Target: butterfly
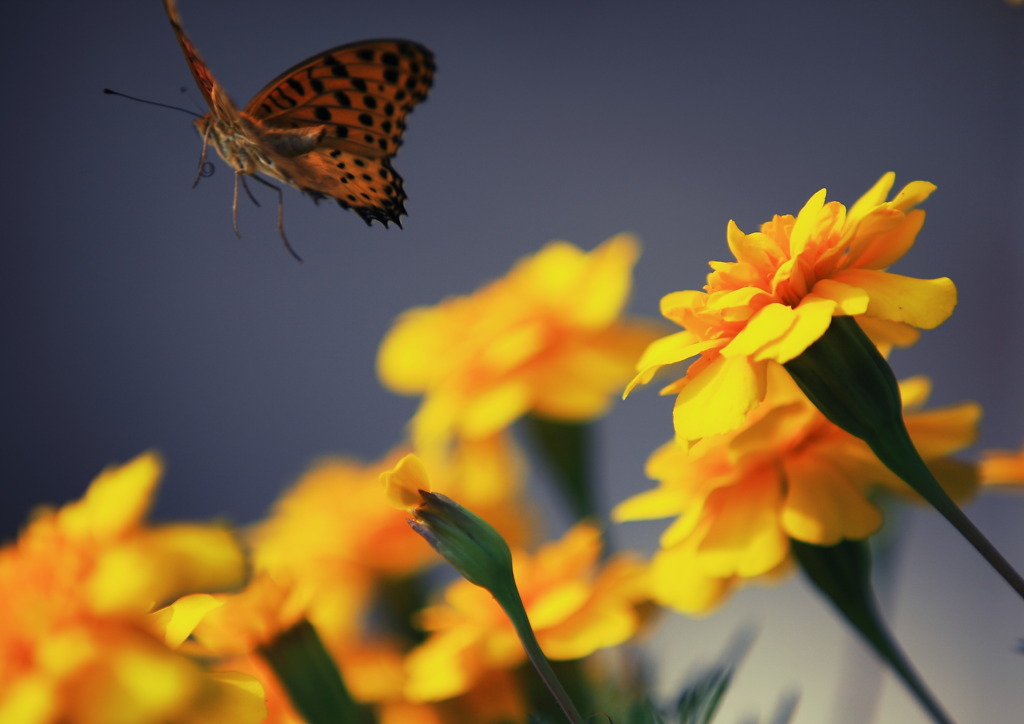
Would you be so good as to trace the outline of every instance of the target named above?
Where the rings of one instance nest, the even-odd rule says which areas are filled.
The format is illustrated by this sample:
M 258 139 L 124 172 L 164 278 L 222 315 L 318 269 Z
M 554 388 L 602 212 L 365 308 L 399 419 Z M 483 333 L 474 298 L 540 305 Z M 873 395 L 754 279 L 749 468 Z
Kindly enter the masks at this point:
M 433 54 L 425 47 L 409 40 L 383 39 L 356 42 L 331 48 L 293 66 L 272 80 L 241 111 L 218 83 L 183 30 L 175 0 L 163 0 L 167 14 L 198 87 L 211 110 L 194 122 L 204 142 L 199 170 L 204 169 L 207 146 L 211 145 L 236 172 L 232 210 L 234 231 L 238 235 L 238 187 L 248 176 L 278 191 L 278 230 L 289 252 L 298 259 L 283 231 L 282 189 L 256 175 L 262 174 L 300 189 L 318 202 L 331 197 L 342 207 L 356 212 L 369 226 L 375 219 L 387 227 L 390 221 L 401 227 L 400 215 L 406 214 L 403 181 L 390 162 L 401 144 L 407 115 L 430 91 L 435 70 Z

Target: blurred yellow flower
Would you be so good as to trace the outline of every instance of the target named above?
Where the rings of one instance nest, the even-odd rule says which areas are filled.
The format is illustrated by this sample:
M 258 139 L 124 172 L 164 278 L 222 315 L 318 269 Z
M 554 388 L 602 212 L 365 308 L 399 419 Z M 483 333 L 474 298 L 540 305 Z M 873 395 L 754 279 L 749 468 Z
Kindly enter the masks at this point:
M 264 572 L 255 575 L 247 588 L 238 594 L 195 594 L 183 597 L 166 609 L 168 637 L 176 641 L 187 640 L 183 646 L 196 655 L 219 659 L 218 668 L 224 671 L 241 672 L 255 678 L 262 687 L 267 713 L 261 724 L 304 724 L 305 720 L 295 709 L 287 693 L 259 649 L 297 623 L 305 606 L 293 587 L 276 582 Z M 389 639 L 366 634 L 365 626 L 361 639 L 347 638 L 324 641 L 354 701 L 373 706 L 379 724 L 444 724 L 467 721 L 482 723 L 525 720 L 525 706 L 515 681 L 494 677 L 484 680 L 474 689 L 440 706 L 430 703 L 408 701 L 404 694 L 406 680 L 405 657 L 408 647 Z
M 1024 445 L 1018 451 L 999 450 L 989 450 L 983 451 L 979 467 L 982 485 L 999 486 L 997 485 L 1016 486 L 1024 484 Z
M 82 499 L 58 509 L 41 509 L 16 542 L 0 550 L 0 721 L 21 723 L 134 724 L 173 722 L 258 722 L 265 714 L 260 686 L 253 679 L 235 674 L 211 674 L 172 647 L 177 643 L 165 638 L 163 614 L 152 613 L 154 605 L 193 590 L 221 590 L 241 585 L 245 575 L 244 557 L 231 531 L 216 525 L 182 524 L 147 527 L 143 522 L 163 468 L 154 454 L 145 454 L 122 466 L 109 468 L 93 481 Z
M 447 299 L 436 306 L 415 308 L 403 313 L 382 341 L 377 360 L 378 375 L 385 386 L 398 393 L 424 396 L 412 423 L 412 437 L 417 453 L 430 456 L 433 449 L 445 447 L 453 435 L 473 439 L 486 438 L 504 429 L 528 412 L 560 420 L 590 420 L 604 413 L 612 398 L 630 378 L 637 355 L 657 334 L 649 324 L 620 318 L 631 289 L 631 271 L 640 251 L 636 239 L 620 233 L 588 253 L 566 242 L 552 242 L 535 254 L 520 260 L 506 276 L 488 284 L 471 295 Z
M 646 573 L 641 562 L 623 553 L 600 565 L 601 538 L 597 527 L 584 523 L 573 527 L 561 540 L 545 545 L 534 555 L 513 551 L 513 565 L 516 582 L 541 648 L 550 659 L 563 660 L 584 657 L 602 648 L 618 645 L 633 637 L 642 623 L 642 604 L 648 600 Z M 465 580 L 457 580 L 446 589 L 444 602 L 423 610 L 419 623 L 431 636 L 408 655 L 406 696 L 412 701 L 438 701 L 464 693 L 494 672 L 512 669 L 526 660 L 525 652 L 509 619 L 489 592 Z
M 295 596 L 306 603 L 306 615 L 329 644 L 362 636 L 365 614 L 382 581 L 407 576 L 439 562 L 435 552 L 406 524 L 407 514 L 386 504 L 381 488 L 380 474 L 393 469 L 406 452 L 400 449 L 389 453 L 383 460 L 367 463 L 340 457 L 324 459 L 313 465 L 276 503 L 270 516 L 250 531 L 254 567 L 295 588 Z M 497 528 L 512 540 L 523 540 L 528 530 L 521 497 L 520 462 L 507 436 L 497 436 L 478 441 L 462 441 L 441 464 L 431 466 L 434 490 L 456 495 L 496 521 Z
M 314 464 L 275 504 L 270 516 L 252 529 L 249 536 L 255 568 L 295 588 L 294 595 L 308 605 L 306 616 L 329 642 L 359 637 L 364 623 L 363 618 L 379 583 L 385 578 L 405 576 L 434 563 L 437 557 L 408 526 L 402 512 L 383 503 L 378 477 L 383 470 L 392 468 L 402 454 L 396 451 L 380 462 L 368 463 L 345 458 L 325 458 Z
M 662 394 L 677 394 L 673 417 L 677 440 L 688 442 L 737 428 L 764 395 L 766 370 L 794 359 L 824 334 L 834 316 L 854 315 L 876 342 L 906 343 L 914 336 L 913 328 L 932 329 L 949 317 L 956 303 L 956 288 L 949 279 L 919 280 L 883 271 L 910 250 L 924 221 L 925 212 L 915 207 L 929 196 L 935 186 L 922 180 L 908 184 L 890 201 L 885 200 L 896 178 L 888 172 L 848 210 L 837 202 L 825 203 L 825 189 L 813 195 L 797 216 L 776 216 L 756 233 L 745 234 L 730 220 L 726 236 L 736 262 L 712 262 L 705 289 L 671 293 L 661 300 L 662 314 L 685 329 L 651 343 L 641 358 L 631 387 L 649 382 L 659 368 L 701 355 L 688 369 L 684 377 L 665 388 Z
M 878 530 L 883 517 L 868 495 L 879 487 L 914 499 L 913 492 L 878 460 L 865 443 L 830 423 L 804 396 L 782 368 L 769 371 L 767 397 L 739 430 L 703 439 L 689 448 L 672 441 L 654 452 L 647 463 L 647 474 L 658 481 L 658 487 L 622 502 L 612 512 L 617 521 L 679 516 L 664 532 L 651 565 L 652 591 L 655 600 L 689 614 L 708 613 L 745 579 L 779 575 L 789 567 L 789 538 L 819 545 L 833 545 L 845 539 L 864 539 Z M 930 383 L 919 376 L 901 384 L 906 424 L 916 446 L 951 495 L 963 499 L 977 487 L 974 467 L 949 460 L 946 456 L 973 443 L 981 408 L 972 402 L 930 411 L 918 411 L 930 394 Z

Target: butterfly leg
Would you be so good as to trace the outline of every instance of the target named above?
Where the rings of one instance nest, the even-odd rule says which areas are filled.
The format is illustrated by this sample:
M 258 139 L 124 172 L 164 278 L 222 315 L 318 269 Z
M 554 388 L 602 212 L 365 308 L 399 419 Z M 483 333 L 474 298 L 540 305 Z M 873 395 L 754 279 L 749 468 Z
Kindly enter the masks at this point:
M 277 229 L 287 250 L 299 262 L 303 261 L 291 245 L 285 233 L 283 225 L 283 193 L 281 188 L 273 184 L 258 176 L 253 175 L 252 178 L 277 192 L 278 196 L 278 214 Z M 236 203 L 237 201 L 237 187 L 236 189 Z
M 208 176 L 212 174 L 212 170 L 208 173 L 203 174 L 207 164 L 206 158 L 210 131 L 212 124 L 208 124 L 205 132 L 204 130 L 202 147 L 196 177 L 191 188 L 195 189 L 203 175 Z
M 238 222 L 238 201 L 240 180 L 241 172 L 236 171 L 235 176 L 232 210 L 232 219 L 234 232 L 237 238 L 241 238 Z

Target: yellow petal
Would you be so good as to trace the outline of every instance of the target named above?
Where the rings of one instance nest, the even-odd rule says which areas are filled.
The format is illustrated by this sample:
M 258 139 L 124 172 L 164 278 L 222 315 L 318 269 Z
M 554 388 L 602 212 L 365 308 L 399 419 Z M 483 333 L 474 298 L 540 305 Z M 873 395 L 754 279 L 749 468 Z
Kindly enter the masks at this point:
M 810 460 L 806 459 L 798 462 L 787 460 L 786 467 L 788 487 L 781 518 L 782 525 L 790 537 L 817 545 L 834 545 L 845 539 L 863 539 L 876 532 L 881 527 L 882 517 L 878 509 L 868 501 L 862 489 L 858 489 L 844 470 L 832 461 L 822 459 Z
M 796 309 L 780 304 L 771 304 L 760 310 L 746 326 L 722 352 L 724 356 L 747 355 L 758 361 L 769 359 L 784 363 L 796 357 L 823 335 L 829 325 L 836 306 L 835 301 L 808 294 Z
M 204 675 L 207 690 L 204 694 L 203 705 L 189 712 L 182 724 L 258 724 L 267 718 L 266 694 L 262 685 L 255 677 L 241 672 L 208 672 Z
M 864 290 L 830 279 L 823 279 L 816 283 L 810 296 L 831 300 L 835 305 L 836 312 L 845 315 L 852 316 L 864 314 L 867 310 L 869 303 L 869 297 Z
M 431 491 L 426 469 L 420 459 L 414 454 L 407 454 L 397 464 L 394 469 L 381 473 L 380 481 L 384 488 L 385 496 L 390 504 L 396 508 L 409 510 L 418 506 L 422 501 L 419 491 Z
M 459 433 L 471 439 L 488 437 L 499 432 L 510 425 L 519 417 L 531 408 L 533 390 L 526 380 L 518 376 L 493 385 L 466 400 L 459 424 Z
M 864 269 L 853 269 L 838 273 L 835 278 L 841 282 L 864 290 L 870 297 L 868 315 L 891 321 L 906 323 L 918 328 L 927 329 L 935 328 L 950 316 L 957 303 L 957 291 L 952 281 L 947 278 L 923 280 L 881 271 Z
M 172 604 L 157 611 L 152 614 L 155 628 L 160 631 L 167 645 L 172 648 L 177 648 L 192 634 L 198 624 L 207 613 L 223 605 L 223 600 L 206 593 L 197 593 L 181 597 Z
M 905 418 L 908 431 L 920 455 L 927 461 L 957 452 L 976 442 L 978 431 L 978 426 L 982 413 L 982 407 L 975 403 L 962 403 L 954 406 L 910 413 Z
M 638 385 L 650 382 L 660 367 L 679 362 L 713 348 L 722 343 L 718 340 L 698 341 L 695 335 L 685 330 L 661 338 L 652 342 L 643 353 L 637 363 L 638 374 L 628 384 L 623 394 L 623 399 Z
M 895 173 L 887 172 L 863 195 L 850 207 L 847 218 L 852 222 L 861 218 L 884 202 L 895 181 Z
M 112 549 L 103 556 L 88 583 L 87 592 L 94 606 L 100 611 L 145 611 L 153 604 L 196 591 L 219 591 L 241 586 L 246 573 L 245 557 L 233 532 L 218 526 L 195 524 L 174 524 L 146 530 L 124 545 Z
M 147 452 L 122 465 L 108 467 L 93 481 L 85 495 L 81 500 L 66 506 L 59 511 L 60 525 L 73 537 L 93 537 L 105 540 L 115 539 L 141 523 L 148 511 L 163 470 L 162 461 L 156 453 Z
M 936 185 L 930 182 L 922 181 L 919 180 L 908 183 L 896 196 L 891 203 L 892 207 L 901 210 L 905 211 L 921 203 L 929 197 L 936 189 Z
M 381 342 L 376 361 L 377 375 L 383 385 L 396 392 L 403 394 L 416 394 L 425 390 L 436 374 L 437 365 L 445 350 L 437 349 L 442 340 L 443 319 L 437 308 L 413 308 L 402 314 Z
M 779 566 L 789 553 L 788 539 L 779 525 L 778 510 L 780 505 L 781 485 L 774 470 L 749 471 L 741 484 L 716 489 L 709 497 L 707 506 L 714 516 L 696 550 L 703 573 L 718 577 L 740 576 L 745 577 L 759 576 Z
M 666 517 L 679 513 L 681 506 L 681 497 L 679 493 L 664 487 L 660 487 L 639 493 L 617 504 L 611 511 L 611 519 L 616 522 L 657 519 Z
M 723 601 L 733 587 L 732 579 L 709 576 L 697 565 L 692 552 L 681 548 L 674 548 L 657 552 L 651 562 L 652 595 L 661 604 L 686 614 L 696 616 L 709 614 Z
M 730 358 L 720 357 L 705 368 L 683 388 L 676 400 L 673 411 L 673 420 L 677 441 L 688 442 L 708 436 L 733 430 L 742 424 L 748 411 L 764 396 L 764 365 L 752 364 L 744 357 Z
M 569 311 L 571 319 L 581 326 L 589 328 L 600 328 L 612 323 L 621 312 L 630 294 L 632 283 L 632 270 L 640 252 L 639 242 L 633 235 L 621 233 L 605 241 L 588 255 L 588 263 L 582 278 L 576 286 Z
M 820 213 L 824 207 L 826 195 L 826 189 L 821 189 L 813 195 L 799 212 L 790 235 L 789 246 L 789 252 L 792 257 L 799 255 L 805 248 L 808 241 L 820 222 Z

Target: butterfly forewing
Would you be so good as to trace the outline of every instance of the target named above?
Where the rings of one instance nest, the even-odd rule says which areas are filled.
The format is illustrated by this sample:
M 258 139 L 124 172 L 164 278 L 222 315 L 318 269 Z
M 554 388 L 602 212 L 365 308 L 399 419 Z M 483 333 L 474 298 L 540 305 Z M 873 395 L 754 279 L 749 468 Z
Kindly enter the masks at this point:
M 400 145 L 406 117 L 414 105 L 425 98 L 433 81 L 434 63 L 431 51 L 420 45 L 406 40 L 373 40 L 339 46 L 297 65 L 274 80 L 247 105 L 246 112 L 269 127 L 296 128 L 304 126 L 327 126 L 323 143 L 333 148 L 372 158 L 393 156 Z
M 184 32 L 179 14 L 174 0 L 164 0 L 165 8 L 188 65 L 199 88 L 215 116 L 223 122 L 238 123 L 238 110 L 228 95 L 216 80 L 192 43 Z

